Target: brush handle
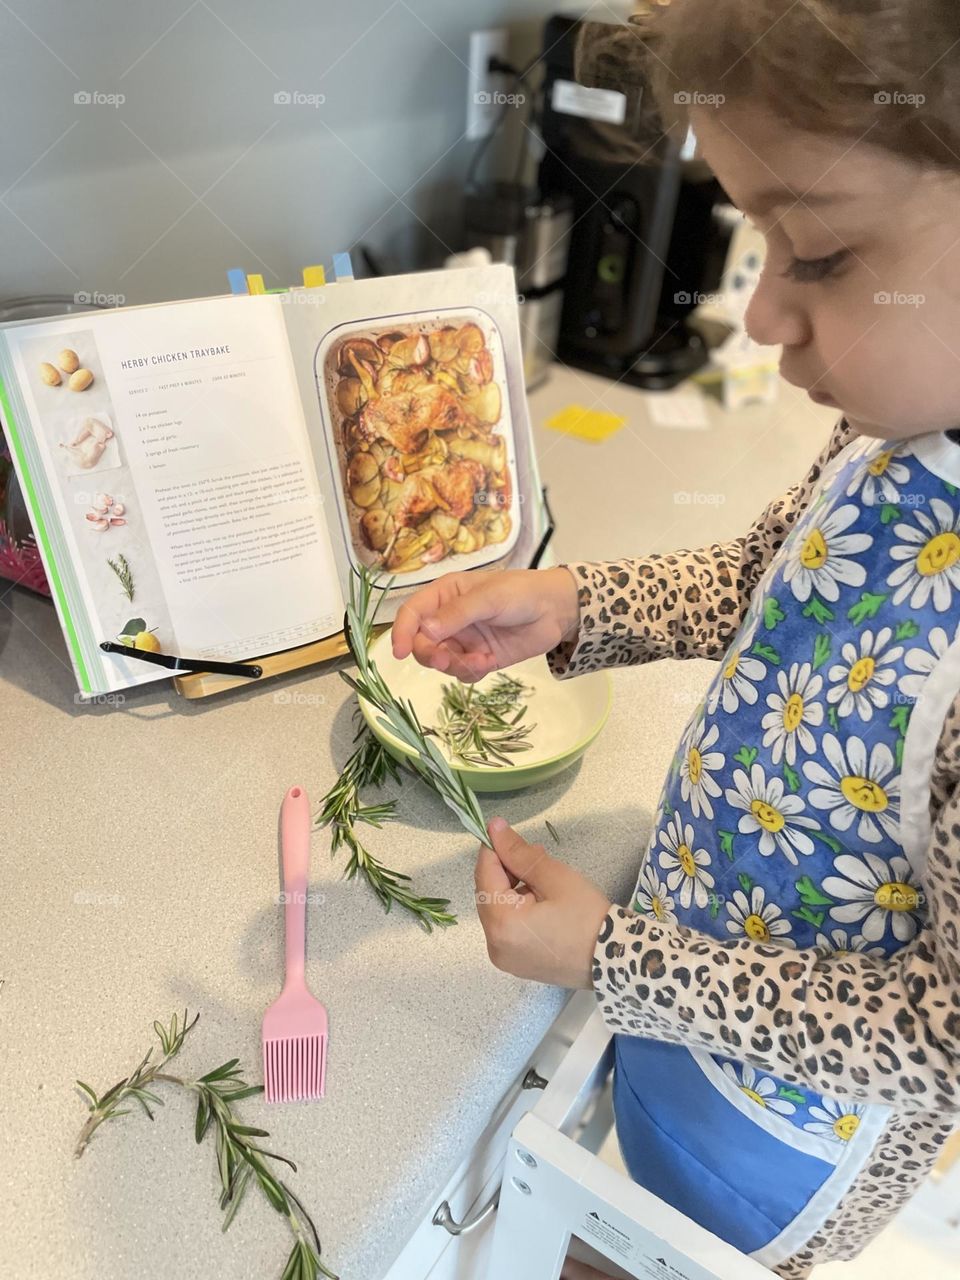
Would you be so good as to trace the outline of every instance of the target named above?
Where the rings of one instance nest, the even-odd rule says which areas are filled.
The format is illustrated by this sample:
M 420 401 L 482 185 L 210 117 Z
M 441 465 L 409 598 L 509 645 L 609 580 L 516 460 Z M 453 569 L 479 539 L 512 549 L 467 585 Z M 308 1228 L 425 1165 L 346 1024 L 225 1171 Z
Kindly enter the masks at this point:
M 309 802 L 304 788 L 295 785 L 290 788 L 284 797 L 281 813 L 281 845 L 283 868 L 285 914 L 285 976 L 284 987 L 303 984 L 305 963 L 305 928 L 307 877 L 309 861 L 309 845 L 311 825 Z

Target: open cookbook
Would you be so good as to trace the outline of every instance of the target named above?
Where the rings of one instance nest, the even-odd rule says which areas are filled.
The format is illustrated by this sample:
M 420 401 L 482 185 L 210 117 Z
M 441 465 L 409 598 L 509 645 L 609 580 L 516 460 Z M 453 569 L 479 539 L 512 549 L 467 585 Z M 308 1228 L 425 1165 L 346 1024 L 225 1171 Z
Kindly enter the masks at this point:
M 513 269 L 499 265 L 338 283 L 259 296 L 224 296 L 0 326 L 0 413 L 80 690 L 92 695 L 169 677 L 168 670 L 99 649 L 104 640 L 201 660 L 240 661 L 300 646 L 341 632 L 353 566 L 366 565 L 395 580 L 377 615 L 385 623 L 421 584 L 452 571 L 528 567 L 548 526 L 526 405 Z

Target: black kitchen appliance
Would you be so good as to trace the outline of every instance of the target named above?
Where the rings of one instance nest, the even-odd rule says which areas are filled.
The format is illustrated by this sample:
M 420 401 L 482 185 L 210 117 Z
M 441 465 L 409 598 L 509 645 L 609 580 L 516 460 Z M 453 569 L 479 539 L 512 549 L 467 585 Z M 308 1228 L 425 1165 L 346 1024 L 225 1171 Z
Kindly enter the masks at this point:
M 682 147 L 651 124 L 639 71 L 630 79 L 619 66 L 615 78 L 604 70 L 603 59 L 575 58 L 578 37 L 584 24 L 593 29 L 585 34 L 601 42 L 611 26 L 557 15 L 546 22 L 543 41 L 545 72 L 540 123 L 545 149 L 537 178 L 543 199 L 570 198 L 573 210 L 558 350 L 559 359 L 571 365 L 655 390 L 672 387 L 702 367 L 708 359 L 707 346 L 687 319 L 703 296 L 718 289 L 730 240 L 729 202 L 720 186 L 699 161 L 693 162 L 691 135 Z

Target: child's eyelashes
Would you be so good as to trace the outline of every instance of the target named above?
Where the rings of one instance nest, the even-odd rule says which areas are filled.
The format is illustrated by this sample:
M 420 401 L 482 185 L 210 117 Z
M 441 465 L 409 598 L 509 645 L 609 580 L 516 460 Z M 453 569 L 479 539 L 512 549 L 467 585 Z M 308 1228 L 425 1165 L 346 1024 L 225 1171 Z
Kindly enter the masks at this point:
M 843 248 L 825 257 L 814 259 L 803 259 L 794 257 L 786 271 L 781 273 L 783 277 L 790 278 L 801 283 L 812 283 L 824 280 L 834 274 L 847 258 L 849 250 Z

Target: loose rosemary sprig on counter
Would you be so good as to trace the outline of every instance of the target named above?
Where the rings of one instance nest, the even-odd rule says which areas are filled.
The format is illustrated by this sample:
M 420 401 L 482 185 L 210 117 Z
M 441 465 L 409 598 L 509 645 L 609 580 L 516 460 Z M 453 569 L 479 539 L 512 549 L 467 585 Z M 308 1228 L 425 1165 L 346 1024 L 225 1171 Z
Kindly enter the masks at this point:
M 319 1275 L 331 1280 L 339 1279 L 320 1259 L 321 1245 L 314 1222 L 292 1190 L 267 1167 L 266 1159 L 281 1161 L 296 1171 L 295 1163 L 254 1143 L 253 1139 L 269 1137 L 268 1131 L 241 1124 L 232 1104 L 262 1091 L 263 1086 L 245 1084 L 236 1057 L 195 1080 L 171 1074 L 164 1069 L 181 1049 L 186 1036 L 199 1019 L 199 1013 L 189 1022 L 185 1009 L 181 1025 L 175 1013 L 168 1028 L 156 1020 L 153 1025 L 163 1053 L 151 1066 L 152 1047 L 131 1074 L 99 1096 L 87 1083 L 75 1081 L 90 1099 L 88 1118 L 79 1135 L 74 1156 L 82 1156 L 94 1132 L 103 1122 L 129 1112 L 124 1103 L 136 1101 L 153 1122 L 154 1116 L 148 1103 L 163 1106 L 163 1100 L 149 1087 L 159 1083 L 176 1084 L 197 1095 L 195 1138 L 199 1145 L 212 1124 L 221 1184 L 220 1208 L 224 1211 L 223 1232 L 230 1226 L 250 1181 L 255 1179 L 270 1204 L 287 1219 L 295 1240 L 280 1280 L 316 1280 Z
M 346 640 L 359 671 L 356 678 L 343 671 L 339 674 L 357 693 L 381 713 L 378 723 L 397 737 L 416 754 L 411 765 L 455 814 L 465 829 L 483 844 L 488 844 L 488 836 L 476 795 L 459 773 L 455 772 L 434 742 L 427 736 L 411 702 L 393 695 L 369 654 L 370 640 L 380 601 L 372 605 L 373 589 L 379 586 L 379 575 L 362 566 L 350 580 L 350 597 L 345 616 L 344 629 Z M 391 577 L 383 589 L 382 599 L 394 581 Z
M 532 690 L 521 681 L 505 673 L 500 673 L 491 689 L 482 692 L 459 681 L 443 686 L 437 734 L 452 753 L 466 763 L 479 765 L 512 764 L 509 754 L 531 749 L 533 744 L 527 739 L 535 724 L 520 725 L 520 721 L 526 713 L 526 704 L 517 706 L 524 695 Z
M 366 786 L 380 787 L 389 775 L 402 784 L 400 766 L 368 729 L 357 706 L 353 715 L 361 723 L 353 742 L 364 739 L 347 761 L 338 781 L 324 798 L 317 825 L 332 827 L 331 855 L 335 855 L 343 845 L 351 852 L 344 877 L 351 879 L 358 875 L 364 876 L 388 913 L 394 902 L 414 915 L 428 933 L 433 926 L 444 927 L 457 924 L 457 916 L 446 910 L 450 900 L 416 896 L 408 890 L 409 875 L 386 868 L 362 844 L 354 827 L 361 821 L 378 828 L 395 817 L 396 801 L 364 805 L 359 796 Z

